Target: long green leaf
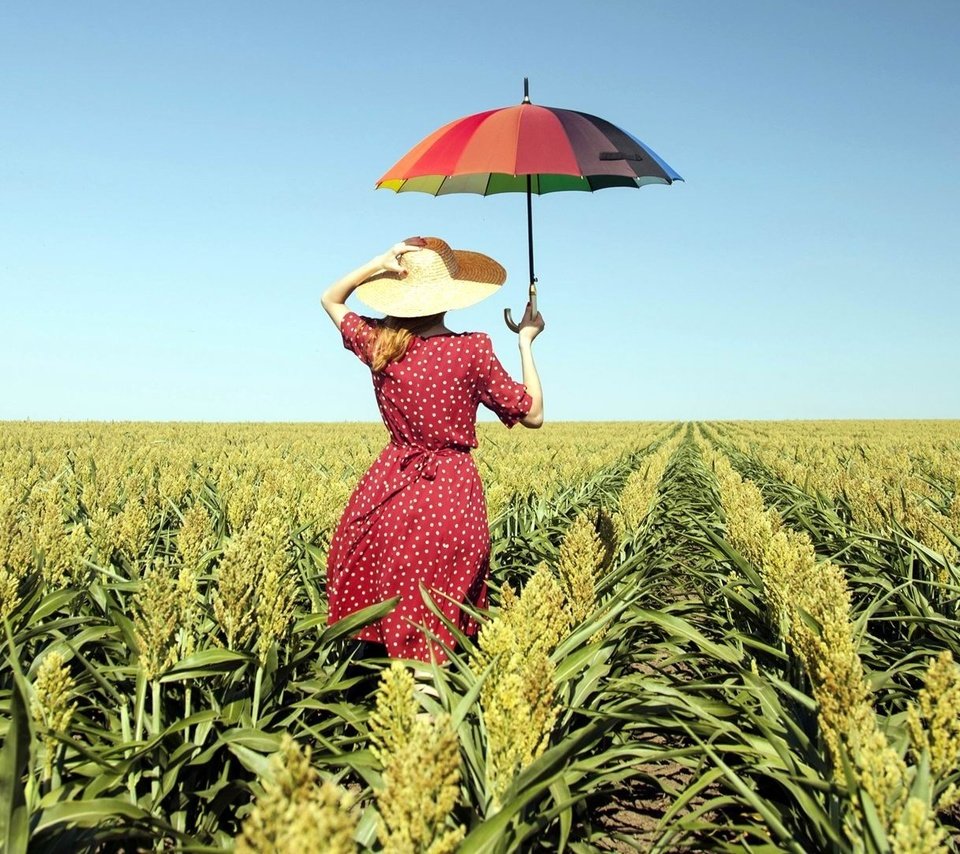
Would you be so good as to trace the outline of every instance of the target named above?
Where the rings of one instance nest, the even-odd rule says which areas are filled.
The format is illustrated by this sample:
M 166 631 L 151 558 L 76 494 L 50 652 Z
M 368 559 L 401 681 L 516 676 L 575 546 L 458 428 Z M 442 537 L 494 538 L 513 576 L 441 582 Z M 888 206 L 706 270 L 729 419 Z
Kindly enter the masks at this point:
M 21 678 L 15 678 L 13 682 L 9 725 L 0 754 L 0 844 L 0 850 L 14 854 L 24 854 L 27 850 L 29 835 L 29 812 L 26 800 L 23 778 L 27 771 L 32 737 L 30 720 Z M 8 662 L 16 654 L 9 624 L 5 621 L 5 627 L 9 650 Z

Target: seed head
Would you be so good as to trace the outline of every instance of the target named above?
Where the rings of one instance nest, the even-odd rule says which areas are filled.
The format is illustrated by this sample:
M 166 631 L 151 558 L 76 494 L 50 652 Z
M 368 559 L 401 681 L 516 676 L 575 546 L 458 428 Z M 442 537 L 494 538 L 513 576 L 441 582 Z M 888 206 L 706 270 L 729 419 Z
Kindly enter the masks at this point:
M 925 675 L 924 685 L 918 694 L 917 701 L 908 707 L 907 720 L 912 749 L 917 757 L 925 750 L 929 752 L 931 773 L 936 777 L 942 777 L 956 770 L 960 761 L 960 669 L 954 662 L 950 650 L 943 650 L 937 658 L 932 658 Z
M 503 670 L 492 675 L 484 685 L 481 702 L 488 743 L 486 774 L 488 790 L 492 799 L 492 809 L 499 810 L 504 795 L 517 774 L 540 756 L 547 747 L 559 710 L 554 703 L 555 694 L 554 665 L 542 650 L 536 650 L 523 659 L 514 655 Z
M 134 620 L 134 633 L 139 651 L 139 663 L 147 680 L 152 680 L 167 670 L 178 660 L 177 641 L 177 631 L 180 626 L 182 595 L 178 588 L 178 580 L 175 566 L 165 557 L 154 561 L 140 583 L 140 588 L 134 598 L 136 612 Z
M 915 797 L 910 797 L 899 817 L 893 826 L 890 836 L 891 851 L 895 854 L 940 854 L 948 851 L 945 831 L 936 825 L 934 817 L 927 804 Z
M 198 501 L 183 513 L 183 519 L 177 534 L 177 549 L 185 566 L 197 569 L 204 569 L 204 557 L 212 548 L 214 544 L 214 533 L 212 529 L 213 523 L 211 517 L 202 503 Z
M 401 664 L 395 661 L 383 674 L 377 694 L 376 711 L 371 717 L 371 741 L 374 753 L 383 766 L 383 785 L 375 791 L 379 811 L 378 836 L 385 851 L 453 853 L 465 834 L 465 827 L 453 825 L 450 818 L 459 797 L 460 765 L 459 744 L 449 716 L 443 713 L 435 718 L 419 715 L 412 674 Z
M 235 850 L 241 854 L 259 854 L 264 851 L 279 854 L 302 854 L 306 852 L 322 852 L 332 854 L 354 854 L 358 849 L 354 839 L 358 818 L 353 809 L 353 798 L 329 781 L 322 781 L 310 762 L 311 750 L 309 745 L 302 750 L 289 735 L 284 735 L 280 749 L 271 759 L 269 776 L 261 781 L 262 792 L 242 826 L 241 834 L 237 837 Z
M 60 744 L 53 734 L 66 735 L 76 707 L 76 702 L 70 702 L 75 689 L 75 683 L 61 653 L 56 650 L 50 650 L 44 657 L 39 665 L 33 687 L 33 697 L 31 705 L 31 713 L 34 721 L 46 730 L 42 739 L 44 759 L 44 778 L 49 780 Z
M 596 587 L 600 570 L 606 558 L 604 546 L 596 531 L 594 523 L 586 513 L 574 518 L 560 546 L 556 567 L 562 589 L 566 597 L 573 623 L 578 625 L 596 609 Z

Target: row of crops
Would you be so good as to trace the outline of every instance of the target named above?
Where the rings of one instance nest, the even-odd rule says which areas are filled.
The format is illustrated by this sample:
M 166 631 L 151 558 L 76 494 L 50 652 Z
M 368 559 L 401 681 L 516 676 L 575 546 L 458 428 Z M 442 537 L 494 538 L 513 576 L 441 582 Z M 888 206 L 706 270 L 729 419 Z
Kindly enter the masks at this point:
M 0 679 L 0 846 L 9 851 L 120 850 L 403 852 L 568 850 L 929 852 L 954 850 L 960 836 L 960 640 L 957 617 L 960 537 L 960 426 L 956 423 L 625 423 L 549 425 L 539 432 L 482 428 L 476 457 L 487 491 L 493 551 L 491 606 L 476 644 L 463 636 L 443 668 L 364 657 L 351 634 L 392 607 L 389 601 L 327 628 L 323 560 L 338 510 L 385 440 L 379 426 L 10 424 L 0 434 L 0 607 L 5 633 Z

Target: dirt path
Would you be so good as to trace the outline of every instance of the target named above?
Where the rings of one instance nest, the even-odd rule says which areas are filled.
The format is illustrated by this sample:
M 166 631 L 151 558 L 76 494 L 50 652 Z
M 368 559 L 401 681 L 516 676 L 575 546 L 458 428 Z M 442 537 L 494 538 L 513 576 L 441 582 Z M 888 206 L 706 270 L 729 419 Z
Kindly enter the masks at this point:
M 716 616 L 697 587 L 698 581 L 687 569 L 711 561 L 696 519 L 719 525 L 711 495 L 712 486 L 698 466 L 699 453 L 689 440 L 685 440 L 667 467 L 660 488 L 661 499 L 652 512 L 649 530 L 637 545 L 649 558 L 647 573 L 657 579 L 648 600 L 638 604 L 655 611 L 666 601 L 683 612 L 686 619 L 708 631 Z M 636 764 L 634 775 L 624 782 L 607 802 L 595 805 L 593 817 L 608 835 L 597 844 L 603 851 L 651 851 L 662 836 L 661 819 L 699 773 L 691 764 L 665 758 Z M 667 637 L 659 637 L 655 626 L 648 636 L 639 638 L 633 670 L 637 675 L 668 685 L 686 685 L 698 679 L 711 662 L 698 663 L 695 659 L 677 660 L 676 651 L 668 651 Z M 679 725 L 672 730 L 658 719 L 648 732 L 636 731 L 637 744 L 662 749 L 663 753 L 695 746 Z M 733 840 L 734 832 L 705 832 L 687 831 L 658 851 L 704 851 Z M 670 823 L 699 812 L 705 803 L 723 793 L 721 787 L 714 784 L 690 799 Z M 711 809 L 698 817 L 704 824 L 722 825 L 735 818 Z

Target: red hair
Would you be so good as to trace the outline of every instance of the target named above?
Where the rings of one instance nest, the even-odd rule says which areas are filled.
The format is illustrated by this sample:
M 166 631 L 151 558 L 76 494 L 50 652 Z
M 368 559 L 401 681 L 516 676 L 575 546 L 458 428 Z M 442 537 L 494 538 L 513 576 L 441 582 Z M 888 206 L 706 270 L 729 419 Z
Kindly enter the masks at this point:
M 388 316 L 379 321 L 378 328 L 372 343 L 371 356 L 371 367 L 374 372 L 381 372 L 388 364 L 400 360 L 405 354 L 413 337 L 434 325 L 442 318 L 444 312 L 418 317 L 400 317 Z

